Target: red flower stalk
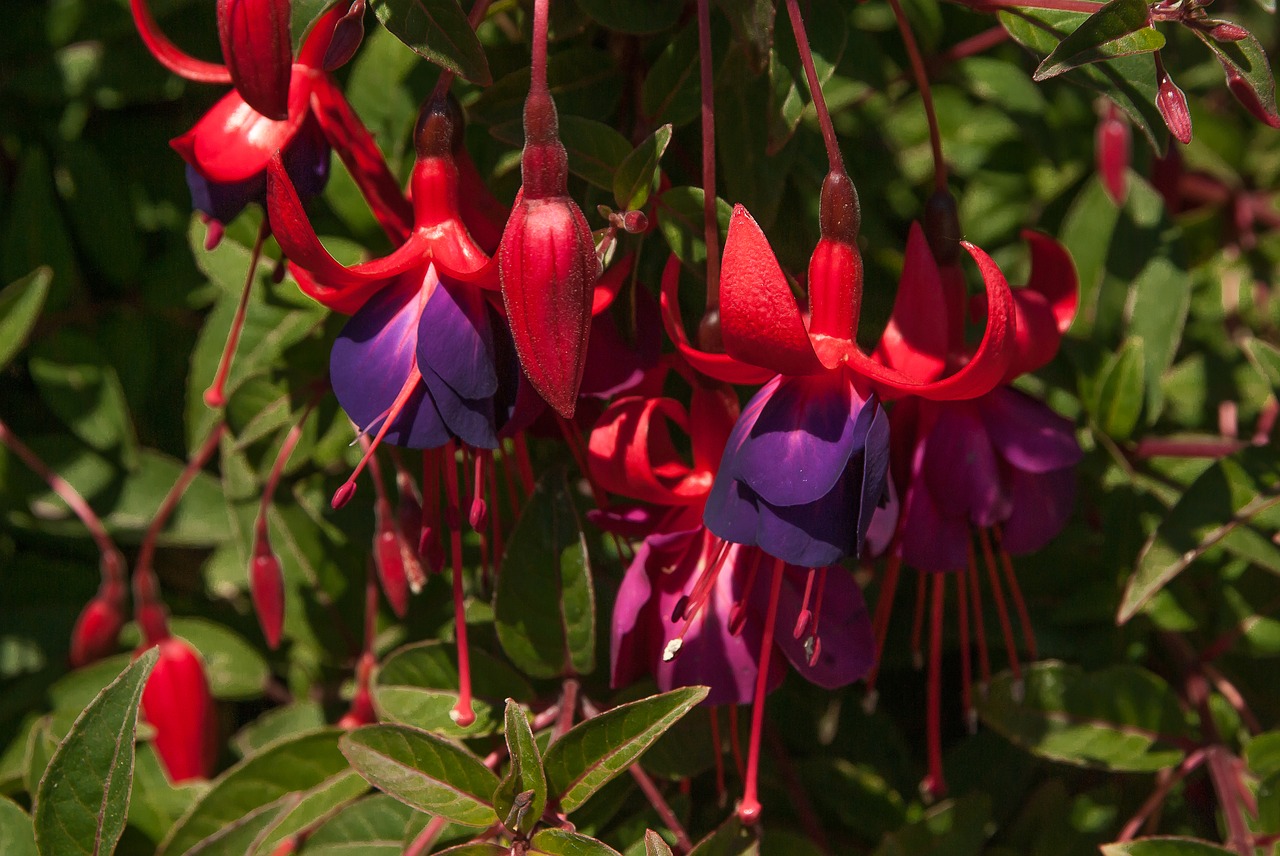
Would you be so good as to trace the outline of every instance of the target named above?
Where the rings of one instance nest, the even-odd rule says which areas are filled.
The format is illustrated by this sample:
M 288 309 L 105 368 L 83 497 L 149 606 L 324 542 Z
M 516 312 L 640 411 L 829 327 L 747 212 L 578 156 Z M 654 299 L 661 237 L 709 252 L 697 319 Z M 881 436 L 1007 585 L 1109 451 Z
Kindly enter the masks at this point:
M 522 155 L 522 191 L 504 231 L 499 251 L 499 267 L 503 299 L 519 359 L 533 387 L 562 417 L 572 418 L 585 361 L 591 316 L 592 294 L 599 267 L 589 226 L 580 208 L 567 194 L 567 153 L 559 138 L 557 111 L 546 82 L 547 0 L 535 0 L 534 45 L 531 85 L 524 109 L 525 146 Z

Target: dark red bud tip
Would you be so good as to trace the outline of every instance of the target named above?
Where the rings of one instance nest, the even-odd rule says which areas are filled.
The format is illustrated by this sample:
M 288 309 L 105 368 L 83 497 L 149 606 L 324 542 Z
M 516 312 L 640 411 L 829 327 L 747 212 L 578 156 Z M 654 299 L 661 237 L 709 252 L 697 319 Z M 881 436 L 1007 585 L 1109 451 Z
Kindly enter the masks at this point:
M 636 234 L 645 232 L 648 228 L 648 219 L 642 211 L 634 210 L 628 211 L 623 215 L 623 228 L 629 233 Z
M 343 507 L 352 497 L 356 491 L 356 486 L 354 482 L 347 482 L 342 485 L 334 494 L 331 501 L 331 508 L 338 509 Z
M 474 531 L 478 531 L 482 530 L 487 519 L 487 505 L 484 499 L 477 498 L 472 501 L 469 513 L 469 524 Z
M 1156 105 L 1171 134 L 1184 145 L 1189 144 L 1192 138 L 1192 124 L 1185 95 L 1169 76 L 1165 75 L 1160 81 L 1156 98 Z
M 418 117 L 414 134 L 415 151 L 419 159 L 437 157 L 452 158 L 460 125 L 447 99 L 434 99 L 424 105 Z
M 1217 41 L 1228 42 L 1236 42 L 1246 39 L 1250 34 L 1248 30 L 1238 24 L 1223 21 L 1219 23 L 1211 29 L 1209 35 Z
M 820 205 L 820 228 L 822 237 L 851 244 L 855 242 L 860 228 L 860 204 L 856 188 L 848 175 L 842 171 L 832 171 L 827 174 L 822 186 Z
M 949 191 L 939 190 L 932 194 L 926 203 L 923 221 L 925 236 L 935 260 L 940 266 L 950 266 L 956 264 L 959 260 L 961 232 L 956 201 Z
M 523 115 L 526 146 L 531 145 L 542 145 L 559 142 L 558 125 L 558 115 L 554 101 L 549 92 L 545 90 L 531 90 L 526 100 Z

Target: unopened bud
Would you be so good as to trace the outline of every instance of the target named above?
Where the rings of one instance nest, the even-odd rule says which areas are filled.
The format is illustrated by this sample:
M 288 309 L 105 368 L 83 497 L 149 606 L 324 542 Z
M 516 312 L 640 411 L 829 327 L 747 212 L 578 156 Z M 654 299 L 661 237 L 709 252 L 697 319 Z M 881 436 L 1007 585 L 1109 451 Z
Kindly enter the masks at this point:
M 1192 138 L 1192 124 L 1186 99 L 1184 94 L 1168 75 L 1164 74 L 1159 82 L 1156 100 L 1157 107 L 1171 134 L 1184 145 L 1189 144 Z
M 646 216 L 642 211 L 636 210 L 632 210 L 626 212 L 623 216 L 623 228 L 629 233 L 636 234 L 645 232 L 648 227 L 648 220 Z
M 84 608 L 77 619 L 72 632 L 69 656 L 70 665 L 74 668 L 79 668 L 104 658 L 117 650 L 119 634 L 125 622 L 125 617 L 122 605 L 99 592 Z
M 278 647 L 282 633 L 284 612 L 284 584 L 281 564 L 263 533 L 258 536 L 250 568 L 250 592 L 259 623 L 269 647 L 273 650 Z
M 926 203 L 923 220 L 923 229 L 932 254 L 936 262 L 942 266 L 950 266 L 956 264 L 959 260 L 961 232 L 956 201 L 948 191 L 940 190 L 932 194 Z
M 1131 130 L 1114 104 L 1109 104 L 1097 127 L 1095 142 L 1095 152 L 1096 168 L 1108 195 L 1116 205 L 1123 205 L 1127 196 L 1127 175 L 1131 154 Z
M 1250 34 L 1248 30 L 1237 24 L 1226 21 L 1221 21 L 1211 28 L 1208 34 L 1214 39 L 1221 42 L 1237 42 L 1246 39 Z
M 820 231 L 822 237 L 851 244 L 855 242 L 860 228 L 860 204 L 856 188 L 847 173 L 840 171 L 832 171 L 827 174 L 822 186 L 820 198 Z
M 208 778 L 213 771 L 217 750 L 217 732 L 216 711 L 203 664 L 198 654 L 185 642 L 179 639 L 169 638 L 159 642 L 159 657 L 143 691 L 141 703 L 142 712 L 146 720 L 155 729 L 153 744 L 172 781 L 178 783 L 189 780 Z
M 451 157 L 454 149 L 456 128 L 455 118 L 446 99 L 436 99 L 425 104 L 420 112 L 415 126 L 414 137 L 415 152 L 420 159 L 436 157 Z

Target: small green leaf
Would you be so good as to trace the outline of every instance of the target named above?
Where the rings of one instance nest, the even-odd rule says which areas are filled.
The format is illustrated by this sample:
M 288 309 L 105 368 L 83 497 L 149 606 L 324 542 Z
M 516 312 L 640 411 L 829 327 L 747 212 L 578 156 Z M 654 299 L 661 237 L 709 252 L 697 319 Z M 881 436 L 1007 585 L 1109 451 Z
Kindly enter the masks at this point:
M 273 821 L 269 830 L 255 838 L 254 856 L 269 856 L 283 840 L 310 827 L 342 806 L 351 803 L 368 792 L 368 785 L 364 778 L 354 770 L 349 769 L 336 774 L 303 794 L 292 807 L 285 810 Z
M 291 0 L 290 21 L 291 38 L 293 55 L 297 56 L 312 28 L 325 13 L 336 4 L 337 0 Z
M 431 733 L 400 725 L 375 725 L 358 729 L 344 736 L 341 742 L 341 749 L 352 765 L 373 785 L 406 804 L 466 826 L 488 826 L 498 820 L 490 798 L 498 785 L 498 778 L 479 759 L 463 748 Z
M 42 856 L 68 856 L 81 853 L 102 856 L 113 853 L 125 826 L 133 780 L 134 746 L 138 710 L 144 686 L 159 656 L 154 648 L 134 661 L 85 708 L 53 755 L 35 794 L 34 823 L 37 844 Z
M 569 814 L 583 804 L 590 796 L 636 761 L 653 742 L 706 696 L 708 691 L 706 687 L 687 687 L 616 707 L 576 726 L 550 746 L 545 757 L 545 767 L 551 791 L 562 810 Z
M 1280 350 L 1273 345 L 1260 339 L 1249 337 L 1244 342 L 1244 352 L 1246 356 L 1270 386 L 1274 395 L 1280 390 Z
M 0 852 L 8 856 L 38 856 L 32 819 L 17 804 L 6 798 L 0 796 Z
M 529 834 L 541 818 L 547 802 L 547 785 L 541 754 L 535 741 L 524 709 L 512 699 L 508 699 L 505 712 L 506 739 L 510 758 L 510 767 L 496 791 L 494 801 L 497 814 L 509 830 L 525 835 Z
M 481 86 L 488 86 L 492 81 L 486 55 L 457 0 L 369 0 L 375 14 L 381 24 L 420 56 Z
M 1280 773 L 1280 731 L 1272 731 L 1255 736 L 1245 746 L 1244 757 L 1250 770 L 1259 777 Z
M 621 856 L 618 852 L 602 842 L 584 835 L 560 829 L 547 828 L 540 831 L 531 838 L 532 854 L 545 854 L 545 856 Z
M 555 470 L 545 475 L 526 504 L 507 544 L 495 595 L 495 619 L 499 642 L 514 664 L 530 676 L 546 678 L 592 672 L 595 664 L 595 610 L 593 586 L 585 539 L 563 470 Z
M 1124 345 L 1105 365 L 1097 383 L 1094 410 L 1094 419 L 1099 429 L 1115 440 L 1128 439 L 1138 422 L 1144 402 L 1144 369 L 1143 340 L 1138 337 L 1130 337 Z
M 1118 624 L 1128 621 L 1161 589 L 1209 549 L 1222 541 L 1259 514 L 1280 504 L 1280 460 L 1273 449 L 1252 447 L 1214 463 L 1192 483 L 1165 516 L 1140 554 L 1137 567 L 1126 588 L 1117 618 Z
M 633 151 L 624 160 L 613 177 L 612 188 L 617 205 L 623 210 L 639 209 L 644 206 L 658 178 L 660 161 L 672 137 L 672 126 L 668 124 L 660 127 L 651 134 Z
M 694 847 L 688 856 L 757 856 L 760 850 L 758 837 L 752 830 L 742 825 L 735 815 L 702 840 Z
M 1207 842 L 1179 837 L 1152 837 L 1126 842 L 1104 845 L 1101 849 L 1104 856 L 1222 856 L 1235 852 Z
M 620 133 L 605 123 L 572 115 L 561 115 L 559 121 L 560 138 L 567 151 L 569 171 L 602 190 L 611 191 L 618 172 L 632 151 L 630 144 Z M 496 138 L 517 147 L 523 145 L 523 127 L 518 120 L 493 127 L 491 131 Z
M 641 2 L 618 2 L 614 0 L 577 0 L 577 5 L 592 18 L 607 29 L 629 34 L 642 35 L 657 33 L 670 28 L 677 23 L 684 5 L 682 0 L 645 0 Z
M 645 844 L 645 856 L 673 856 L 673 852 L 670 847 L 662 837 L 656 832 L 650 829 L 646 831 L 644 840 Z
M 23 347 L 40 314 L 48 294 L 53 271 L 47 267 L 40 267 L 23 277 L 11 283 L 0 291 L 0 370 L 4 369 Z
M 1118 771 L 1153 771 L 1174 766 L 1182 760 L 1184 752 L 1174 744 L 1190 735 L 1176 695 L 1161 678 L 1136 666 L 1121 665 L 1088 674 L 1076 667 L 1046 660 L 1026 668 L 1021 683 L 1005 672 L 995 678 L 979 708 L 983 721 L 1012 742 L 1040 756 L 1078 766 Z
M 1082 65 L 1133 54 L 1158 50 L 1164 45 L 1165 38 L 1150 25 L 1150 16 L 1144 0 L 1111 0 L 1089 16 L 1084 22 L 1058 44 L 1051 54 L 1040 64 L 1033 77 L 1037 82 L 1045 80 Z
M 78 438 L 97 451 L 110 452 L 118 449 L 127 466 L 131 468 L 138 464 L 137 443 L 123 388 L 115 371 L 98 345 L 92 338 L 78 331 L 64 328 L 34 345 L 28 363 L 31 375 L 48 407 L 61 418 Z

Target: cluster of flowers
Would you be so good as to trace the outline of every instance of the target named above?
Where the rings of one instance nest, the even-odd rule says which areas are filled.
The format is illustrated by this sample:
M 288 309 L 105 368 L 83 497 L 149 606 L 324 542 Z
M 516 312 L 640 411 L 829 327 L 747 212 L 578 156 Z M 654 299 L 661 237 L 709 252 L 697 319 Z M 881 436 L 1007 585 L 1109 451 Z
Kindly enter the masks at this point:
M 593 522 L 622 539 L 638 539 L 612 618 L 612 682 L 619 687 L 651 674 L 662 689 L 705 683 L 710 705 L 754 704 L 741 818 L 757 817 L 756 769 L 765 696 L 784 678 L 784 661 L 820 687 L 841 687 L 873 673 L 901 564 L 923 571 L 933 598 L 930 678 L 930 790 L 942 792 L 937 691 L 946 578 L 957 580 L 966 705 L 970 710 L 968 628 L 976 630 L 983 680 L 990 674 L 979 597 L 979 568 L 985 565 L 1014 667 L 1016 655 L 1004 592 L 1008 591 L 1031 638 L 1008 556 L 1036 550 L 1060 531 L 1071 511 L 1079 449 L 1069 422 L 1009 384 L 1052 359 L 1076 309 L 1076 279 L 1066 251 L 1044 235 L 1028 233 L 1032 262 L 1029 284 L 1013 290 L 985 252 L 961 240 L 950 196 L 935 196 L 925 226 L 912 226 L 892 318 L 871 354 L 856 344 L 862 288 L 859 198 L 829 134 L 831 168 L 821 190 L 820 238 L 805 276 L 809 305 L 801 308 L 763 232 L 743 206 L 735 208 L 719 267 L 718 312 L 707 315 L 697 347 L 686 335 L 676 299 L 682 264 L 673 256 L 662 279 L 660 311 L 637 292 L 639 335 L 630 342 L 603 313 L 629 276 L 632 260 L 624 256 L 602 272 L 591 230 L 568 190 L 567 159 L 546 77 L 547 0 L 535 2 L 531 86 L 525 103 L 521 193 L 510 208 L 492 197 L 462 143 L 463 115 L 450 97 L 448 72 L 423 106 L 415 131 L 416 165 L 404 192 L 329 72 L 354 52 L 363 3 L 339 4 L 318 20 L 295 58 L 289 47 L 287 0 L 221 0 L 217 7 L 226 67 L 189 58 L 163 36 L 142 0 L 130 0 L 137 27 L 159 62 L 188 79 L 235 86 L 174 147 L 184 159 L 195 206 L 208 219 L 211 242 L 249 202 L 265 203 L 270 226 L 303 292 L 349 319 L 332 347 L 329 384 L 364 441 L 365 457 L 332 499 L 335 507 L 351 499 L 358 476 L 383 443 L 424 450 L 421 487 L 402 472 L 402 514 L 395 520 L 379 485 L 377 567 L 389 602 L 402 615 L 410 589 L 451 559 L 462 687 L 453 718 L 463 726 L 472 720 L 463 609 L 462 514 L 491 556 L 501 555 L 502 526 L 492 509 L 496 468 L 510 463 L 525 486 L 532 483 L 523 433 L 538 420 L 557 422 L 597 495 Z M 210 714 L 208 687 L 190 650 L 169 636 L 154 591 L 134 595 L 148 612 L 147 643 L 162 643 L 161 659 L 142 702 L 174 778 L 208 775 Z M 383 258 L 343 267 L 324 250 L 303 208 L 327 180 L 331 150 L 340 156 L 396 249 Z M 255 603 L 269 644 L 280 641 L 283 597 L 280 565 L 269 544 L 262 514 L 250 574 Z M 874 553 L 888 556 L 874 623 L 847 562 Z M 582 396 L 606 402 L 585 444 L 572 420 Z M 371 721 L 366 657 L 348 726 Z M 976 263 L 986 294 L 969 299 L 960 265 L 962 247 Z M 77 636 L 115 636 L 95 618 L 83 622 Z M 978 346 L 966 344 L 966 321 L 986 320 Z M 646 218 L 632 213 L 613 226 L 643 231 Z M 760 386 L 743 408 L 734 386 Z M 675 385 L 690 390 L 687 403 L 663 395 Z M 671 429 L 687 434 L 692 454 L 683 455 Z M 675 347 L 659 357 L 660 325 Z M 82 645 L 82 661 L 104 645 Z M 84 615 L 103 613 L 102 595 Z

